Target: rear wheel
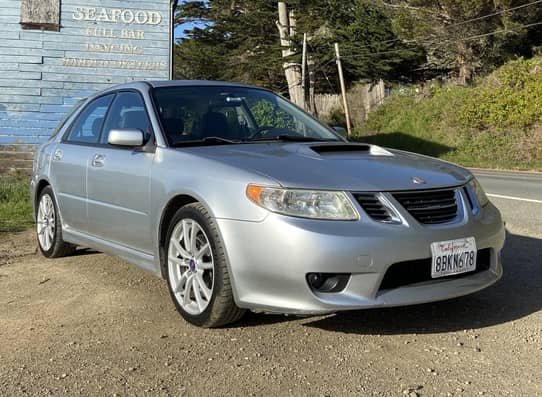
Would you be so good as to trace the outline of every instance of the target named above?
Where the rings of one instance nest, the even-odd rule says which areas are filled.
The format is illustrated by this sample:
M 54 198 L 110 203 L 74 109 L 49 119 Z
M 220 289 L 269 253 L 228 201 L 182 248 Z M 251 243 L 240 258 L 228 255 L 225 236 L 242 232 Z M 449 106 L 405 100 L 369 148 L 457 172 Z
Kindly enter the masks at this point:
M 69 255 L 75 251 L 75 246 L 65 242 L 62 238 L 62 226 L 58 213 L 58 209 L 51 186 L 46 186 L 41 192 L 39 196 L 36 217 L 36 228 L 38 244 L 40 250 L 45 257 L 54 258 Z
M 215 327 L 227 324 L 237 320 L 243 315 L 244 311 L 235 305 L 229 272 L 227 267 L 225 253 L 216 224 L 202 205 L 197 202 L 183 207 L 177 211 L 170 224 L 167 236 L 165 251 L 167 255 L 167 276 L 169 291 L 177 309 L 185 320 L 195 325 L 205 327 Z

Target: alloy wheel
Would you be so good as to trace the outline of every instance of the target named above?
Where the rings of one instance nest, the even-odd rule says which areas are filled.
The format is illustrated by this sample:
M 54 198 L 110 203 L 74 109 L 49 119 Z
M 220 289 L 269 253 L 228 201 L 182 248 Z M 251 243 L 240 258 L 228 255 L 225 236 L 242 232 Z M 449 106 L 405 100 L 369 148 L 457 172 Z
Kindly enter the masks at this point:
M 204 312 L 211 300 L 214 286 L 214 260 L 210 242 L 205 232 L 197 221 L 186 218 L 179 221 L 171 234 L 168 251 L 168 266 L 169 278 L 174 296 L 183 310 L 192 315 L 198 315 Z
M 39 244 L 44 251 L 49 251 L 53 245 L 54 241 L 56 223 L 55 208 L 51 196 L 45 193 L 41 198 L 38 209 L 37 218 L 37 232 Z

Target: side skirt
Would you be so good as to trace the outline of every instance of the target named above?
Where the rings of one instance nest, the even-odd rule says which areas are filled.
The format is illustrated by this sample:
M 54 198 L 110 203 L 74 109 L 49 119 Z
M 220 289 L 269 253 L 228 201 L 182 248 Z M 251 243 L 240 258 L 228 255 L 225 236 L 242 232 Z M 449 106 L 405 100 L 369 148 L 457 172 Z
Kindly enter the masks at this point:
M 83 233 L 74 230 L 69 228 L 63 228 L 62 233 L 63 239 L 67 242 L 80 246 L 92 248 L 111 255 L 117 256 L 130 263 L 161 278 L 162 276 L 160 268 L 156 268 L 154 256 L 144 253 L 140 251 L 105 240 Z

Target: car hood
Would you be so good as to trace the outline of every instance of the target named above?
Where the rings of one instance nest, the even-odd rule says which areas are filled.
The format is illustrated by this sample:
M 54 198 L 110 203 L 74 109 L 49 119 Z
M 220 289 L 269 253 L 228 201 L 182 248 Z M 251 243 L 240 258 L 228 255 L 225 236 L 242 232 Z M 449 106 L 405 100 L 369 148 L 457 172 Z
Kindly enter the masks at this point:
M 200 147 L 179 150 L 190 150 L 193 154 L 248 171 L 252 171 L 276 180 L 281 185 L 287 187 L 332 190 L 375 191 L 389 191 L 436 188 L 455 186 L 465 183 L 471 176 L 469 171 L 453 164 L 417 154 L 383 148 L 373 145 L 346 143 L 280 143 L 274 142 Z

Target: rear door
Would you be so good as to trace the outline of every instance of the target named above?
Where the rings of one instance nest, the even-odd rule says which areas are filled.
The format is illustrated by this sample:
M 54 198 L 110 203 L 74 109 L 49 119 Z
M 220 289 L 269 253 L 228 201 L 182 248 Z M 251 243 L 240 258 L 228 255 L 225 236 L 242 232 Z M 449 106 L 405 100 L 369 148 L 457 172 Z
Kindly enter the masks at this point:
M 63 226 L 84 232 L 88 231 L 86 200 L 87 193 L 86 186 L 86 176 L 88 159 L 99 143 L 99 137 L 107 110 L 114 96 L 112 94 L 96 98 L 84 108 L 55 149 L 51 163 L 51 170 L 52 182 L 62 218 Z
M 87 184 L 89 227 L 91 233 L 107 240 L 148 253 L 152 253 L 151 222 L 149 218 L 150 200 L 150 183 L 151 169 L 154 158 L 154 152 L 144 151 L 140 148 L 115 147 L 107 143 L 109 132 L 113 129 L 139 129 L 144 132 L 146 141 L 153 139 L 150 123 L 143 99 L 139 93 L 134 91 L 123 91 L 118 93 L 112 104 L 104 124 L 99 146 L 93 151 L 88 166 L 88 180 Z

